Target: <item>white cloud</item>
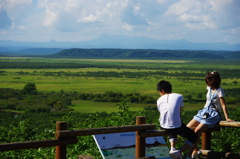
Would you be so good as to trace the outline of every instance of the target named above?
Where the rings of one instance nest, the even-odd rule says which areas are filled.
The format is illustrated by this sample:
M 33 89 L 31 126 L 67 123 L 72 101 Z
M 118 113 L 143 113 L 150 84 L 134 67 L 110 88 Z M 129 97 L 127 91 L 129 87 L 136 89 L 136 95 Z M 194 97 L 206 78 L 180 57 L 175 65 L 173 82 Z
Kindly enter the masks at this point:
M 230 0 L 192 0 L 190 1 L 186 0 L 182 0 L 172 5 L 169 9 L 165 14 L 165 16 L 172 19 L 179 25 L 184 25 L 189 28 L 198 30 L 199 29 L 225 29 L 238 26 L 240 25 L 240 17 L 235 15 L 240 15 L 239 5 L 240 7 L 240 1 Z
M 202 29 L 207 29 L 214 28 L 214 25 L 210 23 L 212 23 L 210 18 L 209 17 L 211 13 L 209 10 L 210 8 L 208 1 L 191 0 L 191 1 L 186 0 L 182 0 L 172 5 L 169 9 L 165 14 L 165 17 L 172 20 L 177 25 L 181 25 L 185 26 L 190 29 L 197 29 L 195 30 Z
M 16 26 L 18 29 L 18 25 L 23 25 L 22 22 L 23 19 L 27 18 L 29 13 L 31 4 L 32 4 L 31 0 L 1 0 L 0 7 L 0 11 L 6 13 L 5 20 L 3 23 L 10 23 L 6 21 L 6 20 L 10 21 L 10 22 L 12 26 L 9 26 L 8 29 L 13 28 L 11 27 Z
M 239 28 L 240 24 L 240 10 L 239 12 L 240 1 L 236 0 L 147 0 L 123 0 L 119 1 L 105 0 L 41 0 L 2 0 L 0 4 L 0 17 L 4 17 L 5 21 L 0 24 L 0 29 L 1 35 L 0 39 L 31 39 L 36 38 L 35 41 L 42 40 L 46 41 L 51 39 L 69 41 L 75 41 L 95 38 L 102 34 L 126 34 L 132 36 L 136 36 L 149 37 L 159 39 L 185 39 L 199 42 L 224 40 L 231 43 L 240 42 L 239 36 L 240 32 Z
M 56 13 L 47 8 L 45 11 L 45 17 L 43 23 L 43 25 L 48 26 L 53 26 L 53 25 L 56 21 L 57 16 Z
M 78 21 L 79 22 L 87 23 L 91 22 L 95 22 L 98 21 L 98 17 L 96 15 L 90 14 L 89 16 L 83 17 L 82 16 L 82 20 Z
M 167 0 L 157 0 L 158 3 L 166 3 Z
M 23 30 L 27 29 L 26 26 L 20 25 L 19 24 L 18 29 Z
M 88 23 L 97 23 L 100 29 L 105 25 L 105 27 L 110 24 L 111 26 L 111 23 L 119 23 L 119 19 L 121 10 L 121 8 L 125 6 L 125 5 L 124 1 L 119 2 L 111 1 L 94 1 L 82 0 L 56 1 L 57 0 L 49 2 L 47 1 L 42 2 L 40 6 L 46 10 L 45 13 L 45 24 L 51 24 L 55 23 L 52 26 L 61 31 L 79 31 L 85 29 L 91 25 Z
M 122 26 L 123 28 L 129 31 L 131 31 L 133 28 L 134 27 L 126 23 L 125 22 Z
M 214 14 L 212 15 L 212 19 L 214 22 L 217 28 L 222 29 L 227 29 L 237 27 L 240 25 L 240 16 L 237 15 L 240 15 L 240 8 L 239 10 L 240 5 L 240 1 L 236 0 L 219 0 L 217 1 L 210 1 L 210 2 L 212 6 L 212 10 Z

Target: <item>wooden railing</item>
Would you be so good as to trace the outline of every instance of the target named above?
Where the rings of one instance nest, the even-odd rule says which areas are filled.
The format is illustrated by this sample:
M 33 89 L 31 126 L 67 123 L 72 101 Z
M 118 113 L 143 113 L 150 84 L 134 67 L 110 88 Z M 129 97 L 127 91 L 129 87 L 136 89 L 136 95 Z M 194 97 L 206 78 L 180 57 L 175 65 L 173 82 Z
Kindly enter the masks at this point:
M 83 136 L 101 134 L 113 133 L 124 132 L 131 132 L 136 131 L 136 158 L 145 158 L 145 137 L 164 136 L 172 135 L 164 130 L 156 130 L 156 125 L 152 124 L 146 124 L 146 118 L 142 116 L 136 116 L 136 125 L 119 126 L 109 127 L 93 128 L 89 129 L 71 130 L 67 130 L 67 122 L 60 121 L 56 122 L 56 139 L 45 140 L 33 141 L 20 142 L 10 143 L 4 143 L 0 144 L 0 151 L 5 151 L 25 149 L 45 147 L 51 147 L 56 146 L 55 157 L 57 159 L 66 159 L 67 153 L 66 149 L 67 145 L 72 144 L 76 144 L 78 141 L 77 136 Z M 203 155 L 212 158 L 218 157 L 240 159 L 240 154 L 236 154 L 223 152 L 217 152 L 211 151 L 211 131 L 221 130 L 218 128 L 216 129 L 211 129 L 207 131 L 202 133 L 202 149 Z M 220 127 L 233 127 L 240 128 L 240 122 L 231 122 L 221 121 L 219 124 Z M 153 130 L 155 131 L 145 131 L 147 130 Z
M 227 152 L 217 152 L 211 151 L 211 136 L 212 136 L 211 132 L 214 131 L 220 131 L 220 127 L 231 127 L 240 128 L 240 122 L 234 121 L 236 122 L 233 122 L 221 121 L 217 127 L 213 128 L 210 129 L 202 133 L 202 149 L 201 147 L 202 154 L 204 157 L 212 159 L 212 158 L 216 159 L 217 158 L 225 158 L 240 159 L 240 154 L 231 153 Z M 141 142 L 143 143 L 137 144 L 137 137 L 136 139 L 136 157 L 141 157 L 145 156 L 145 151 L 142 151 L 145 149 L 143 149 L 140 151 L 137 150 L 137 147 L 140 146 L 141 148 L 145 148 L 144 143 L 145 145 L 145 141 L 143 139 L 147 138 L 145 137 L 163 136 L 174 135 L 169 133 L 164 130 L 157 130 L 153 131 L 145 131 L 137 132 L 139 140 L 141 139 Z M 145 122 L 141 122 L 141 124 L 145 124 Z M 196 128 L 190 128 L 194 130 Z M 139 147 L 138 149 L 140 149 Z

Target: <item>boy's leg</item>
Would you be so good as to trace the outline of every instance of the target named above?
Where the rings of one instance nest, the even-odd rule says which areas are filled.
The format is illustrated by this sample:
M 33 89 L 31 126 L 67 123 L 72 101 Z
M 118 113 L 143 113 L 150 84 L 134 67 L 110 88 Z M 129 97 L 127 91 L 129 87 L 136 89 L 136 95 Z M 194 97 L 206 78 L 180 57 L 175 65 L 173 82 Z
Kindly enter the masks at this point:
M 177 149 L 176 148 L 175 146 L 176 146 L 177 135 L 171 135 L 169 136 L 170 148 L 170 154 Z
M 187 140 L 184 145 L 180 148 L 180 153 L 181 153 L 193 147 L 194 147 L 195 144 L 198 138 L 197 134 L 188 127 L 186 127 L 186 126 L 183 122 L 181 126 L 181 127 L 174 130 L 176 134 L 177 134 L 183 137 L 187 138 Z M 192 156 L 190 155 L 192 154 L 188 154 L 188 157 Z

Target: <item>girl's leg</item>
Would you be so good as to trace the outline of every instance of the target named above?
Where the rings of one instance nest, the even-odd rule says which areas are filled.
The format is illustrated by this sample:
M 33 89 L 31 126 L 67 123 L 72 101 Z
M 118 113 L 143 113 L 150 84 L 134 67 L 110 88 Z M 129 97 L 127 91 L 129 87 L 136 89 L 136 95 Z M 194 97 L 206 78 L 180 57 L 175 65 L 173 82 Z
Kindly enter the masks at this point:
M 187 124 L 187 127 L 190 127 L 188 128 L 193 127 L 197 127 L 200 123 L 197 121 L 193 119 Z
M 187 127 L 191 128 L 192 127 L 197 127 L 200 123 L 197 121 L 193 119 L 187 124 Z M 191 157 L 191 156 L 193 152 L 197 147 L 197 145 L 199 141 L 199 136 L 197 133 L 198 137 L 198 138 L 193 147 L 191 147 L 189 152 L 187 156 L 190 157 Z M 194 131 L 196 134 L 196 130 L 195 132 L 196 128 Z
M 200 122 L 196 128 L 195 127 L 195 132 L 198 136 L 198 138 L 192 149 L 191 148 L 190 153 L 192 150 L 192 156 L 198 151 L 197 148 L 197 144 L 199 143 L 200 137 L 202 133 L 202 132 L 206 131 L 209 127 L 208 126 L 201 123 Z

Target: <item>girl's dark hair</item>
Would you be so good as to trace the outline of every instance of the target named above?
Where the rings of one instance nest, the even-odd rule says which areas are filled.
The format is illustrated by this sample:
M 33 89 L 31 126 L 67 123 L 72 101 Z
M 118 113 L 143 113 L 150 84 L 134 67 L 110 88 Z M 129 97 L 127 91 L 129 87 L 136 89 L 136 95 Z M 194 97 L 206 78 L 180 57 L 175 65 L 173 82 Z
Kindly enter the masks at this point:
M 210 72 L 206 74 L 206 79 L 205 77 L 206 84 L 210 87 L 215 89 L 219 88 L 221 83 L 221 79 L 219 73 L 215 71 L 211 72 Z
M 170 82 L 164 80 L 160 81 L 157 85 L 157 91 L 160 91 L 160 93 L 163 89 L 165 92 L 166 93 L 172 93 L 172 87 L 170 83 Z

